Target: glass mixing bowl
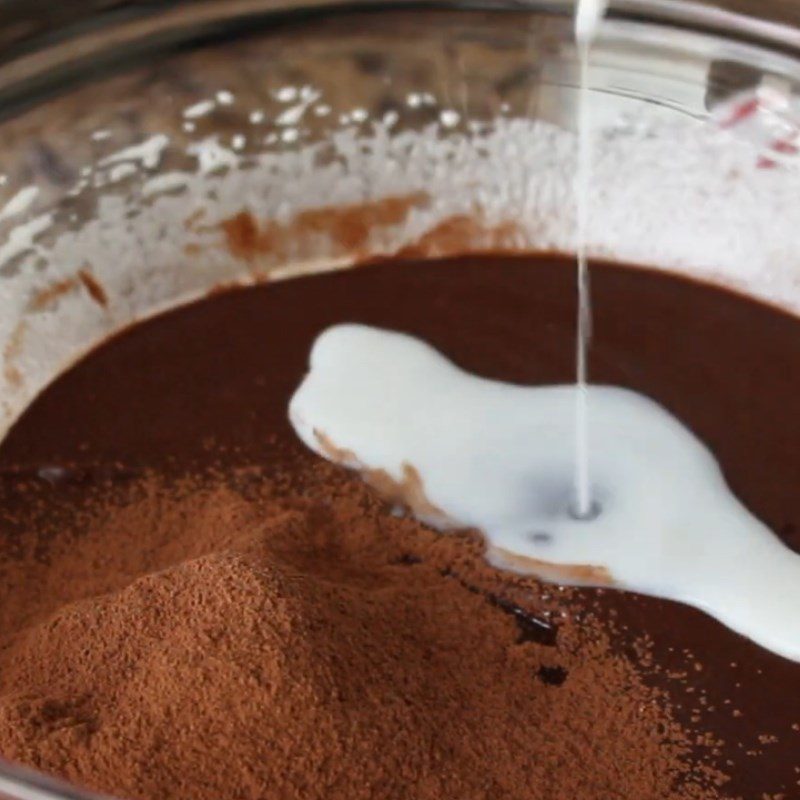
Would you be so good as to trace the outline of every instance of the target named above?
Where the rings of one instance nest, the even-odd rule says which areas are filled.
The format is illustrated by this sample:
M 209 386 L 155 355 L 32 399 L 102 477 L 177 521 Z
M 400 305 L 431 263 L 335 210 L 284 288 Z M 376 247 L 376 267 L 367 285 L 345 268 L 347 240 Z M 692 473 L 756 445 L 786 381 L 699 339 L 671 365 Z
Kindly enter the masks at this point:
M 89 349 L 122 327 L 226 286 L 278 280 L 402 252 L 424 257 L 480 251 L 573 251 L 575 234 L 574 193 L 577 64 L 568 2 L 375 3 L 342 7 L 318 0 L 300 6 L 278 0 L 213 2 L 69 4 L 38 19 L 26 3 L 0 6 L 0 438 L 42 388 Z M 589 250 L 592 255 L 683 272 L 737 288 L 797 313 L 800 300 L 800 32 L 788 26 L 800 15 L 790 4 L 737 3 L 732 12 L 689 3 L 623 0 L 614 4 L 593 53 L 590 80 L 595 162 L 590 198 Z M 91 796 L 10 765 L 0 765 L 0 796 L 17 800 Z M 762 19 L 740 16 L 755 9 Z

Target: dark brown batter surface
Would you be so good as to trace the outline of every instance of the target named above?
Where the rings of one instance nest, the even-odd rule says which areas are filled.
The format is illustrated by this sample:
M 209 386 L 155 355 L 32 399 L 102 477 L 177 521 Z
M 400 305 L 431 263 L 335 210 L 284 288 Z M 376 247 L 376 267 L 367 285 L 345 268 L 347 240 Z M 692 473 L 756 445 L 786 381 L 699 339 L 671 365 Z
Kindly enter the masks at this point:
M 268 473 L 314 463 L 295 440 L 286 418 L 287 401 L 303 375 L 310 346 L 321 329 L 339 322 L 360 322 L 409 332 L 432 343 L 468 370 L 499 380 L 535 384 L 570 382 L 574 371 L 574 264 L 562 258 L 485 258 L 425 263 L 391 263 L 222 294 L 135 327 L 102 346 L 57 381 L 30 408 L 0 447 L 1 534 L 7 553 L 0 579 L 7 582 L 6 599 L 15 593 L 12 552 L 27 530 L 61 514 L 106 483 L 116 487 L 150 473 L 170 479 L 212 467 L 224 472 L 259 463 Z M 591 361 L 592 381 L 622 385 L 654 397 L 696 432 L 716 454 L 735 493 L 794 550 L 800 550 L 800 417 L 795 410 L 800 381 L 800 321 L 740 296 L 665 274 L 604 264 L 591 267 L 595 325 Z M 610 591 L 575 591 L 570 601 L 598 614 L 613 637 L 615 649 L 640 667 L 645 681 L 663 691 L 679 723 L 715 745 L 698 756 L 730 777 L 723 795 L 748 799 L 800 798 L 800 666 L 755 646 L 698 611 L 674 603 Z M 485 797 L 550 797 L 496 788 Z M 553 691 L 561 691 L 559 667 L 548 667 Z M 610 791 L 587 800 L 634 797 Z M 29 621 L 23 613 L 9 624 L 23 630 Z M 3 648 L 12 646 L 0 636 L 0 670 Z M 42 541 L 40 557 L 47 561 L 47 542 Z

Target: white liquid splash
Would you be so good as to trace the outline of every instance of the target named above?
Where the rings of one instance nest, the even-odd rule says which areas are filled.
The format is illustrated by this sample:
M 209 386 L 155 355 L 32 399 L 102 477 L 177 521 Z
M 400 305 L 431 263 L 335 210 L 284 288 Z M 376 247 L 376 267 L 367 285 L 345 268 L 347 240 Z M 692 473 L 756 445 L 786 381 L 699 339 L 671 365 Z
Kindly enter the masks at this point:
M 575 386 L 523 387 L 486 380 L 464 372 L 428 345 L 407 335 L 356 325 L 341 325 L 322 333 L 312 349 L 309 372 L 290 403 L 289 417 L 297 433 L 312 450 L 332 460 L 407 490 L 405 498 L 421 519 L 440 528 L 471 527 L 484 532 L 490 560 L 497 566 L 565 583 L 609 585 L 692 604 L 774 652 L 800 662 L 800 556 L 789 550 L 732 495 L 712 454 L 687 428 L 654 401 L 626 389 L 592 386 L 592 427 L 586 444 L 593 463 L 591 493 L 603 509 L 596 518 L 580 520 L 570 514 L 573 468 L 568 443 L 574 430 Z

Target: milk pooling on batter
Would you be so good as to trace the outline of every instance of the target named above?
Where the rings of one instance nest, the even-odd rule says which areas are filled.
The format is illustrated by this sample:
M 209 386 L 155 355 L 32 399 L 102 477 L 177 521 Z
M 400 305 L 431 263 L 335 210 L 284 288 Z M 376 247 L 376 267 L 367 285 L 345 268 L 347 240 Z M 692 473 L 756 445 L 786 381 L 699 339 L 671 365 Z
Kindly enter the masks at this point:
M 307 446 L 326 458 L 356 470 L 394 500 L 402 500 L 424 521 L 441 529 L 476 528 L 485 535 L 489 560 L 499 567 L 566 583 L 613 586 L 692 604 L 774 652 L 800 662 L 800 556 L 789 550 L 732 495 L 712 454 L 688 429 L 653 400 L 623 388 L 592 386 L 592 422 L 587 444 L 593 467 L 591 493 L 600 510 L 595 519 L 576 519 L 569 511 L 574 492 L 572 452 L 566 445 L 573 438 L 575 386 L 524 387 L 484 379 L 463 371 L 427 344 L 407 335 L 359 325 L 339 325 L 322 333 L 312 348 L 309 372 L 289 403 L 290 423 Z

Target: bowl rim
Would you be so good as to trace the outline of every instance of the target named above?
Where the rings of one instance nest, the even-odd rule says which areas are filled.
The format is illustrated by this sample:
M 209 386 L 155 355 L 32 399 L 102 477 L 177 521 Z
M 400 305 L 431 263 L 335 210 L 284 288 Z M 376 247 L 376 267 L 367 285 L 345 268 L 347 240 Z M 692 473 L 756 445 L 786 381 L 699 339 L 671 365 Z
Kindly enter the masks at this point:
M 21 111 L 97 75 L 98 69 L 109 70 L 121 69 L 167 48 L 190 47 L 272 28 L 283 22 L 350 13 L 377 14 L 395 11 L 525 13 L 567 18 L 572 14 L 576 0 L 301 0 L 209 0 L 199 3 L 182 0 L 156 4 L 129 2 L 116 3 L 110 10 L 70 4 L 71 16 L 63 13 L 44 23 L 27 0 L 7 0 L 0 8 L 0 120 L 15 116 Z M 783 18 L 750 16 L 694 0 L 612 0 L 608 12 L 609 20 L 667 29 L 674 35 L 721 37 L 735 43 L 753 45 L 800 60 L 800 5 L 789 25 Z M 763 9 L 786 8 L 782 4 L 763 3 Z

